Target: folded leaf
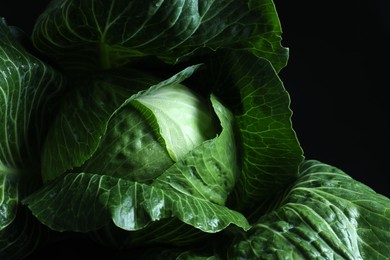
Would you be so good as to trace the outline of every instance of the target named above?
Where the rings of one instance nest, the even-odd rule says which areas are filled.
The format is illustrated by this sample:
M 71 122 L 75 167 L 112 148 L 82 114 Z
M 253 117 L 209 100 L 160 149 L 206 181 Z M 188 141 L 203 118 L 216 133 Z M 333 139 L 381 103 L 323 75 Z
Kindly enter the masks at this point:
M 220 205 L 215 204 L 203 199 L 188 195 L 166 187 L 163 189 L 153 186 L 130 181 L 105 175 L 100 175 L 85 173 L 69 173 L 62 178 L 58 178 L 45 187 L 26 198 L 24 202 L 38 219 L 47 226 L 58 231 L 71 231 L 86 232 L 98 229 L 106 225 L 111 221 L 123 230 L 134 231 L 142 229 L 154 222 L 171 218 L 175 218 L 201 231 L 210 233 L 217 232 L 232 224 L 247 230 L 249 225 L 245 217 L 239 213 Z M 160 231 L 162 235 L 170 231 L 161 227 Z M 154 239 L 157 234 L 153 234 Z
M 236 258 L 267 259 L 271 257 L 282 259 L 312 259 L 316 258 L 329 259 L 387 259 L 390 254 L 390 246 L 388 242 L 390 238 L 390 199 L 376 193 L 369 187 L 353 179 L 337 168 L 315 161 L 307 161 L 302 164 L 298 180 L 286 194 L 278 208 L 268 214 L 261 217 L 244 238 L 237 238 L 229 256 Z
M 190 152 L 181 160 L 176 163 L 155 180 L 153 186 L 172 188 L 183 194 L 197 197 L 217 204 L 224 205 L 230 193 L 236 184 L 238 172 L 237 157 L 237 148 L 235 143 L 234 128 L 234 118 L 230 111 L 219 102 L 213 95 L 211 98 L 213 106 L 221 123 L 222 130 L 221 134 L 214 138 L 207 141 Z
M 258 207 L 258 203 L 273 197 L 291 183 L 297 177 L 299 165 L 303 159 L 303 152 L 291 123 L 292 112 L 290 108 L 290 98 L 281 81 L 272 66 L 267 60 L 258 58 L 246 52 L 228 50 L 212 57 L 207 64 L 207 74 L 199 78 L 200 85 L 212 86 L 216 95 L 222 99 L 232 111 L 235 117 L 238 130 L 237 146 L 242 160 L 241 174 L 238 178 L 238 182 L 231 197 L 232 206 L 237 209 L 251 211 L 252 206 Z

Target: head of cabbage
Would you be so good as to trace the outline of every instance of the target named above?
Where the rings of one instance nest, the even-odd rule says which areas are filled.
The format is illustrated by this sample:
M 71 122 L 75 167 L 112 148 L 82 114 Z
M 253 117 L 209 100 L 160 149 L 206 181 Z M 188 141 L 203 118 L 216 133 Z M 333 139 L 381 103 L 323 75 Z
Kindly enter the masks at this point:
M 26 50 L 3 19 L 0 23 L 0 259 L 22 259 L 43 243 L 46 232 L 55 235 L 67 251 L 75 245 L 73 239 L 65 246 L 63 240 L 69 234 L 79 237 L 80 233 L 89 233 L 105 245 L 109 244 L 130 249 L 123 252 L 123 258 L 152 259 L 240 259 L 257 259 L 261 257 L 298 258 L 315 257 L 351 259 L 375 258 L 390 254 L 388 238 L 388 231 L 390 200 L 378 194 L 334 167 L 315 161 L 306 161 L 291 122 L 290 98 L 278 74 L 288 61 L 288 50 L 281 45 L 281 28 L 273 1 L 148 1 L 140 0 L 92 1 L 56 0 L 51 2 L 35 22 L 29 45 Z

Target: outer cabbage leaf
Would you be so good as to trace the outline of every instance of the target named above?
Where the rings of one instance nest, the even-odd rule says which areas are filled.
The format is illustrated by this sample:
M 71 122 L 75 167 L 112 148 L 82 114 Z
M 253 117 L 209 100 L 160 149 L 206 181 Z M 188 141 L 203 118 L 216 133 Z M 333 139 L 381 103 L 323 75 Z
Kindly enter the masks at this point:
M 280 192 L 296 178 L 299 165 L 303 159 L 303 153 L 293 129 L 291 120 L 292 112 L 289 107 L 290 99 L 288 94 L 272 66 L 267 60 L 258 58 L 246 52 L 236 51 L 227 51 L 212 57 L 207 65 L 208 74 L 194 80 L 194 82 L 200 81 L 200 85 L 213 86 L 216 95 L 222 99 L 232 111 L 235 116 L 239 135 L 237 139 L 242 162 L 241 174 L 238 179 L 231 201 L 233 207 L 238 209 L 251 211 L 251 206 L 259 207 L 259 203 L 273 197 Z
M 38 171 L 39 159 L 35 156 L 39 153 L 42 136 L 45 130 L 45 121 L 48 112 L 54 110 L 53 99 L 59 92 L 63 84 L 63 78 L 52 69 L 31 55 L 15 40 L 11 31 L 3 19 L 0 22 L 0 62 L 0 121 L 2 125 L 0 129 L 0 207 L 1 211 L 0 224 L 0 230 L 7 226 L 15 217 L 18 198 L 20 189 L 24 191 L 28 188 L 18 185 L 21 174 L 26 174 L 25 178 L 33 178 L 33 173 Z
M 155 0 L 151 1 L 135 0 L 96 1 L 57 0 L 51 2 L 44 13 L 39 17 L 33 32 L 33 40 L 36 47 L 44 53 L 59 63 L 62 68 L 75 71 L 117 67 L 129 62 L 137 60 L 141 57 L 153 56 L 168 63 L 175 63 L 201 49 L 202 54 L 207 50 L 228 47 L 234 49 L 247 49 L 259 56 L 269 59 L 278 70 L 286 65 L 288 53 L 286 49 L 281 46 L 281 28 L 273 2 L 269 0 L 243 1 L 231 0 L 209 0 L 205 1 L 193 0 Z
M 369 187 L 353 179 L 337 168 L 315 161 L 307 161 L 302 164 L 299 177 L 295 183 L 285 195 L 278 208 L 260 218 L 250 231 L 243 237 L 237 238 L 230 252 L 230 257 L 237 259 L 243 258 L 248 259 L 313 259 L 317 258 L 328 259 L 388 259 L 390 251 L 390 199 L 376 193 Z
M 43 223 L 52 229 L 60 231 L 69 230 L 83 232 L 95 230 L 107 225 L 111 220 L 120 228 L 133 232 L 147 227 L 150 223 L 170 218 L 177 218 L 189 225 L 188 229 L 194 227 L 205 232 L 217 232 L 225 228 L 230 224 L 234 224 L 246 230 L 250 227 L 244 216 L 223 206 L 215 204 L 203 199 L 183 194 L 173 189 L 166 188 L 162 189 L 158 187 L 109 176 L 84 173 L 71 173 L 57 179 L 37 192 L 26 198 L 25 202 L 36 217 Z M 162 227 L 154 228 L 155 232 L 150 232 L 151 237 L 146 236 L 139 244 L 143 244 L 152 239 L 162 243 L 170 243 L 165 239 L 159 241 L 156 232 L 163 237 L 173 230 Z M 194 237 L 194 230 L 189 232 L 191 244 Z M 138 239 L 137 235 L 133 236 Z
M 0 120 L 2 124 L 0 131 L 0 160 L 2 172 L 6 169 L 11 172 L 22 165 L 30 164 L 26 167 L 31 171 L 31 163 L 37 165 L 36 154 L 39 154 L 40 146 L 45 129 L 45 125 L 49 112 L 55 111 L 54 97 L 58 96 L 63 84 L 63 78 L 55 71 L 45 64 L 28 53 L 14 38 L 4 20 L 0 20 L 0 32 L 2 36 L 0 39 Z
M 47 120 L 56 109 L 56 98 L 62 90 L 64 83 L 62 77 L 50 67 L 28 53 L 14 36 L 13 32 L 3 19 L 0 19 L 0 137 L 0 258 L 15 259 L 26 254 L 40 242 L 39 237 L 31 238 L 34 234 L 33 229 L 40 229 L 39 224 L 35 222 L 36 228 L 27 227 L 25 212 L 19 206 L 19 199 L 35 189 L 40 184 L 39 167 L 39 157 L 41 144 L 47 125 Z M 32 224 L 30 216 L 28 223 Z

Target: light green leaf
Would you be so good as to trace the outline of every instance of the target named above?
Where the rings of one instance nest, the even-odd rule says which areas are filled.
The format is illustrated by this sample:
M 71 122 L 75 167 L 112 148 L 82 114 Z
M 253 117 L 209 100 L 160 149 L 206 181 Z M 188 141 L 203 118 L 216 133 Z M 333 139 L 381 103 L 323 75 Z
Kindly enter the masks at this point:
M 278 208 L 268 214 L 261 217 L 244 238 L 237 238 L 230 254 L 233 258 L 267 259 L 271 257 L 277 259 L 363 259 L 388 259 L 390 252 L 390 199 L 376 193 L 369 187 L 353 179 L 337 168 L 315 161 L 306 161 L 301 166 L 299 178 L 286 194 Z
M 224 205 L 228 196 L 236 183 L 238 172 L 238 167 L 237 148 L 235 143 L 234 128 L 234 118 L 230 111 L 219 102 L 213 95 L 211 99 L 213 107 L 221 123 L 222 131 L 218 136 L 205 142 L 201 145 L 195 148 L 155 180 L 154 184 L 163 189 L 168 188 L 172 188 L 179 192 L 190 196 L 194 196 L 217 204 Z
M 62 68 L 75 71 L 117 67 L 132 61 L 136 61 L 143 57 L 153 56 L 168 63 L 175 63 L 198 52 L 202 53 L 224 47 L 235 49 L 247 49 L 259 56 L 269 59 L 278 70 L 285 66 L 288 54 L 286 49 L 281 46 L 281 28 L 273 2 L 269 0 L 248 1 L 226 0 L 221 1 L 209 0 L 205 1 L 193 0 L 159 0 L 149 1 L 137 0 L 95 1 L 57 0 L 51 2 L 47 9 L 38 19 L 33 34 L 33 40 L 36 47 L 59 63 Z
M 215 121 L 215 117 L 213 112 L 204 98 L 199 95 L 185 86 L 180 84 L 174 84 L 156 90 L 147 95 L 139 96 L 136 100 L 139 108 L 143 110 L 149 110 L 155 119 L 159 129 L 159 133 L 164 141 L 166 149 L 173 161 L 177 161 L 190 151 L 203 142 L 216 136 Z

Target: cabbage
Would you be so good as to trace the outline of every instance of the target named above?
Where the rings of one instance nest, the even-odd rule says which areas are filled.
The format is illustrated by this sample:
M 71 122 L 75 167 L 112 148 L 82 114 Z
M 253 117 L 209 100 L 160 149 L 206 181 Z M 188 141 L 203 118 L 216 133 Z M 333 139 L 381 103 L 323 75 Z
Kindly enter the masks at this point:
M 358 259 L 386 259 L 390 252 L 390 200 L 349 176 L 340 169 L 316 160 L 306 160 L 293 126 L 289 95 L 278 74 L 288 61 L 288 50 L 281 45 L 281 29 L 273 0 L 240 1 L 234 0 L 215 1 L 169 0 L 95 1 L 53 0 L 36 20 L 30 36 L 0 20 L 0 259 L 23 259 L 30 257 L 59 258 L 58 245 L 65 257 L 124 259 L 309 259 L 313 258 Z

